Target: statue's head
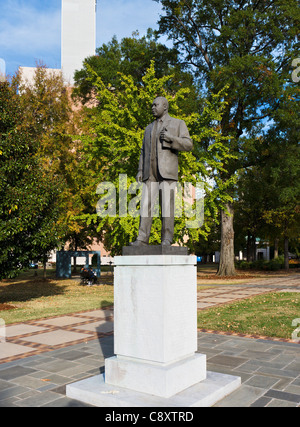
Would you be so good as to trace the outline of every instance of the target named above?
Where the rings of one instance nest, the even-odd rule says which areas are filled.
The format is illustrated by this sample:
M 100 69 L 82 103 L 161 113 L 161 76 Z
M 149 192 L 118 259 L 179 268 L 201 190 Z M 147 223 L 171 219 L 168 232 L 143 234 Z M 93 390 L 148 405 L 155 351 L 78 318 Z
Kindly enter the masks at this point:
M 160 118 L 168 112 L 169 106 L 168 100 L 164 97 L 158 97 L 153 101 L 152 108 L 152 112 L 154 117 L 156 118 Z

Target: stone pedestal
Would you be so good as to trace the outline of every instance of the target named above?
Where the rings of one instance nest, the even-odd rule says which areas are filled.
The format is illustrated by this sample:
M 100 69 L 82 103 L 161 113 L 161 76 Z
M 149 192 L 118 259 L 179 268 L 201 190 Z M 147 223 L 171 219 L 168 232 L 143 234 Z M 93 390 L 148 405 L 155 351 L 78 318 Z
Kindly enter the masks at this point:
M 195 257 L 191 256 L 164 256 L 138 256 L 128 257 L 124 256 L 115 258 L 115 299 L 114 303 L 115 311 L 114 323 L 115 351 L 116 355 L 136 358 L 162 364 L 168 364 L 193 354 L 197 351 L 197 286 L 196 282 Z
M 164 397 L 169 397 L 206 378 L 206 359 L 205 355 L 194 354 L 197 350 L 197 309 L 196 256 L 149 255 L 147 256 L 123 256 L 115 258 L 115 316 L 114 321 L 115 351 L 116 357 L 106 360 L 105 369 L 105 383 L 110 384 Z
M 148 248 L 148 255 L 127 255 L 115 258 L 114 305 L 114 348 L 115 356 L 105 360 L 105 377 L 98 376 L 94 381 L 89 380 L 89 389 L 88 393 L 85 381 L 67 386 L 67 396 L 100 406 L 116 406 L 116 395 L 120 395 L 120 406 L 134 406 L 138 402 L 149 402 L 156 406 L 202 406 L 203 402 L 215 403 L 240 385 L 240 378 L 210 373 L 207 379 L 206 356 L 197 352 L 197 282 L 196 257 L 185 255 L 151 255 Z M 94 392 L 90 389 L 92 383 L 95 387 Z

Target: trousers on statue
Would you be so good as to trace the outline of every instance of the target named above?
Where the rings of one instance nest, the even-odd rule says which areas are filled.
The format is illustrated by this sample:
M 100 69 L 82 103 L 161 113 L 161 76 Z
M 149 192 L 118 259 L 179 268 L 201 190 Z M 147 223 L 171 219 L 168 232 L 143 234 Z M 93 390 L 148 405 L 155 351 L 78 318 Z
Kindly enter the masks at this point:
M 162 242 L 165 241 L 173 242 L 174 228 L 175 195 L 176 185 L 176 181 L 171 180 L 155 181 L 150 179 L 143 183 L 143 187 L 141 205 L 141 212 L 139 230 L 138 240 L 148 243 L 152 227 L 153 217 L 159 217 L 159 207 L 161 210 L 162 229 L 161 236 Z

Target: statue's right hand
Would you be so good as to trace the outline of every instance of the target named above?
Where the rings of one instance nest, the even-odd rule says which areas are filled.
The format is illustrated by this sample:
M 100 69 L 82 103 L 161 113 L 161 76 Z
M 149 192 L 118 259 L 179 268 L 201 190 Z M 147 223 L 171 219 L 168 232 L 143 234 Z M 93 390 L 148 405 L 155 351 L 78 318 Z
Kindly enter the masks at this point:
M 137 177 L 136 175 L 136 180 L 137 182 L 141 182 L 142 180 L 142 172 L 138 172 Z

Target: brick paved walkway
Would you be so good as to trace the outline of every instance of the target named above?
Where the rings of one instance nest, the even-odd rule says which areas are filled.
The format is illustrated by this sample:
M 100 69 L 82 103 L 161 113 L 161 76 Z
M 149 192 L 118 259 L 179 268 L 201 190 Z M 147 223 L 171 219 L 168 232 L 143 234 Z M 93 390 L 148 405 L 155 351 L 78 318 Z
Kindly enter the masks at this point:
M 203 309 L 217 305 L 228 303 L 241 299 L 257 295 L 274 291 L 295 292 L 300 292 L 300 275 L 298 274 L 289 276 L 272 278 L 254 281 L 240 285 L 230 285 L 226 286 L 218 285 L 211 288 L 202 290 L 198 292 L 198 309 Z
M 113 334 L 113 308 L 109 308 L 105 310 L 96 310 L 68 315 L 25 322 L 11 325 L 7 325 L 5 329 L 6 335 L 5 339 L 0 342 L 0 364 L 10 362 L 25 357 L 47 352 L 56 349 L 64 348 L 79 343 L 86 343 L 93 340 Z

